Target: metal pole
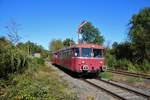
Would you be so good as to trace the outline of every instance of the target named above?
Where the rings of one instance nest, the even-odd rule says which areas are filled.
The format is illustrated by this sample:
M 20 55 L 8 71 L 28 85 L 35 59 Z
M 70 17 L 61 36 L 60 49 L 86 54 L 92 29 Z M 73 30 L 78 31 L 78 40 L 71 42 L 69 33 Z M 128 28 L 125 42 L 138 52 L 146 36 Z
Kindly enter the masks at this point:
M 78 31 L 78 45 L 80 43 L 79 39 L 79 35 L 80 33 Z
M 80 25 L 77 31 L 78 35 L 78 45 L 80 43 L 79 38 L 80 31 L 83 26 L 84 25 L 89 22 L 85 21 L 83 21 Z

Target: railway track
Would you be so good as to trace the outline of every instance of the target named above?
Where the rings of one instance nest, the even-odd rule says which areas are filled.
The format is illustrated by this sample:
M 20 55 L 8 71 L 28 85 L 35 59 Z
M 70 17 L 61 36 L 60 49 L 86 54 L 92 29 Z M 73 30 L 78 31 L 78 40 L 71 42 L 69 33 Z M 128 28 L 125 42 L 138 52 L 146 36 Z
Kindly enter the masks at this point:
M 140 77 L 145 79 L 149 79 L 150 81 L 150 75 L 143 74 L 139 73 L 127 72 L 128 71 L 119 70 L 107 69 L 108 72 L 119 74 L 130 76 L 136 77 Z
M 106 80 L 100 79 L 82 79 L 83 81 L 103 91 L 104 91 L 109 94 L 112 95 L 112 96 L 117 98 L 121 100 L 150 100 L 150 95 L 142 92 L 137 91 L 133 89 L 130 89 L 126 87 L 122 86 L 118 84 L 116 84 L 112 82 Z

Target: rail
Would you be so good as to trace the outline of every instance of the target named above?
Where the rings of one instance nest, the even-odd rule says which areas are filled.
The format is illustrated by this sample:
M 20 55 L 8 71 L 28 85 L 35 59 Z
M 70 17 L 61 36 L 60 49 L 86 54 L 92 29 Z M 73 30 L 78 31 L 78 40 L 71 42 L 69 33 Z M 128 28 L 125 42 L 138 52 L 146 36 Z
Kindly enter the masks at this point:
M 113 85 L 117 87 L 122 88 L 129 91 L 133 92 L 144 97 L 148 98 L 148 100 L 150 100 L 150 94 L 148 94 L 138 91 L 139 90 L 129 88 L 118 84 L 111 81 L 109 81 L 102 79 L 97 78 L 97 80 L 102 81 L 111 85 Z
M 121 70 L 119 70 L 107 69 L 108 72 L 119 74 L 130 76 L 136 77 L 140 77 L 145 79 L 149 79 L 150 81 L 150 75 L 143 74 L 139 73 L 129 72 Z
M 103 84 L 106 84 L 112 86 L 110 87 L 114 87 L 118 89 L 119 89 L 125 93 L 123 94 L 127 94 L 130 93 L 131 95 L 130 96 L 132 97 L 137 96 L 137 99 L 139 96 L 140 100 L 141 98 L 145 98 L 141 100 L 149 100 L 150 100 L 150 95 L 144 93 L 131 89 L 125 87 L 111 82 L 101 79 L 92 79 L 90 80 L 86 79 L 82 79 L 83 81 L 103 91 L 104 91 L 109 94 L 112 95 L 112 96 L 122 100 L 127 100 L 128 97 L 129 99 L 129 97 L 122 95 L 118 92 L 114 92 L 113 90 L 109 88 L 109 86 L 108 87 L 104 86 L 100 83 L 97 83 L 96 80 L 100 82 L 103 82 Z

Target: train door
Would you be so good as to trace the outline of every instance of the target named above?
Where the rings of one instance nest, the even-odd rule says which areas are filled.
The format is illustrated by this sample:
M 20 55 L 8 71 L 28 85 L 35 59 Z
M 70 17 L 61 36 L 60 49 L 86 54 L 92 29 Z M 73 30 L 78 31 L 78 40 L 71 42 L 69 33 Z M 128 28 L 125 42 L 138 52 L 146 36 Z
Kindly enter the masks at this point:
M 80 55 L 80 48 L 73 48 L 72 59 L 72 70 L 75 71 L 76 71 L 77 63 L 77 57 L 81 56 Z

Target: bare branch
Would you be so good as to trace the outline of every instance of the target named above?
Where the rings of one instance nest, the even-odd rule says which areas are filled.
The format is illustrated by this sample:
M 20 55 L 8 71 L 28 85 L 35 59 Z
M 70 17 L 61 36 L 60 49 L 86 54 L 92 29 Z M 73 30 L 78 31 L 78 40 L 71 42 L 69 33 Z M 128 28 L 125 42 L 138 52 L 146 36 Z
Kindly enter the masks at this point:
M 15 22 L 16 21 L 11 21 L 10 24 L 9 24 L 6 26 L 4 27 L 6 28 L 8 32 L 6 33 L 10 41 L 16 45 L 20 40 L 22 38 L 19 36 L 19 32 L 18 32 L 20 25 Z

